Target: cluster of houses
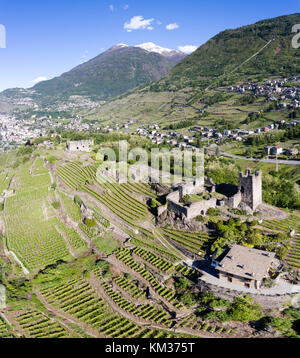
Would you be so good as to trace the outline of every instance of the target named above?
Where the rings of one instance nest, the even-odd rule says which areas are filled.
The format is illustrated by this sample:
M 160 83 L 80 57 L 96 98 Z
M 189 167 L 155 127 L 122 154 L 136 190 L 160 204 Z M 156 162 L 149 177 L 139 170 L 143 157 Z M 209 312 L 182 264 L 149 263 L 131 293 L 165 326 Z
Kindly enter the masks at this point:
M 1 138 L 0 145 L 0 153 L 5 149 L 13 149 L 20 145 L 25 143 L 29 139 L 31 140 L 40 137 L 47 136 L 49 129 L 53 130 L 56 132 L 58 128 L 62 128 L 63 130 L 88 131 L 92 129 L 92 125 L 83 121 L 78 115 L 73 118 L 69 118 L 64 124 L 58 121 L 53 121 L 52 115 L 46 115 L 39 117 L 35 114 L 31 115 L 30 118 L 24 118 L 17 115 L 0 114 L 0 134 Z M 62 119 L 59 116 L 58 119 Z
M 136 131 L 131 133 L 133 135 L 139 135 L 147 138 L 151 140 L 153 144 L 159 145 L 163 143 L 170 144 L 176 147 L 193 147 L 195 140 L 195 136 L 191 136 L 183 135 L 181 133 L 174 131 L 170 131 L 167 133 L 161 132 L 159 125 L 155 124 L 153 125 L 149 125 L 143 128 L 139 127 Z
M 35 123 L 34 119 L 29 119 L 19 120 L 16 116 L 12 115 L 0 115 L 0 133 L 1 137 L 0 150 L 1 152 L 6 147 L 13 147 L 17 145 L 23 144 L 28 138 L 34 138 L 46 135 L 47 131 L 46 127 L 41 127 Z
M 127 122 L 121 125 L 119 124 L 115 124 L 114 126 L 106 125 L 107 126 L 103 127 L 103 131 L 108 132 L 123 130 L 127 133 L 127 131 L 130 125 L 131 125 L 135 122 L 132 120 L 127 120 Z
M 90 124 L 82 122 L 81 118 L 80 117 L 76 117 L 74 118 L 70 118 L 68 123 L 62 126 L 66 130 L 85 131 L 89 131 L 91 128 Z
M 264 84 L 259 85 L 252 83 L 246 83 L 241 85 L 231 86 L 227 88 L 228 91 L 242 94 L 250 91 L 253 95 L 265 97 L 267 101 L 281 101 L 278 105 L 281 109 L 282 108 L 296 109 L 300 107 L 300 87 L 298 86 L 291 87 L 286 85 L 287 82 L 293 82 L 298 80 L 298 78 L 294 76 L 289 79 L 286 78 L 278 80 L 269 80 Z
M 214 138 L 219 139 L 225 137 L 232 138 L 236 140 L 242 140 L 242 137 L 257 134 L 268 132 L 274 130 L 278 130 L 280 125 L 284 125 L 287 127 L 294 127 L 300 124 L 300 118 L 289 121 L 281 120 L 274 123 L 271 123 L 265 126 L 260 128 L 256 128 L 255 130 L 245 130 L 241 129 L 225 130 L 222 133 L 213 128 L 211 128 L 200 126 L 195 126 L 190 130 L 198 132 L 201 135 L 206 138 Z
M 236 141 L 241 141 L 251 135 L 265 133 L 278 129 L 280 125 L 284 125 L 287 127 L 293 127 L 300 124 L 300 119 L 296 119 L 289 121 L 281 120 L 274 123 L 271 123 L 261 128 L 256 128 L 255 130 L 235 129 L 230 130 L 226 129 L 221 132 L 216 129 L 197 125 L 188 130 L 193 134 L 189 136 L 175 131 L 170 131 L 167 133 L 162 132 L 157 124 L 137 128 L 136 131 L 131 133 L 133 135 L 138 135 L 149 138 L 153 143 L 159 145 L 163 143 L 167 143 L 177 147 L 182 147 L 193 148 L 197 139 L 199 139 L 199 134 L 202 141 L 213 140 L 217 144 L 227 139 L 232 139 Z M 292 154 L 288 154 L 288 150 L 286 150 L 286 155 L 294 155 L 295 150 L 291 150 Z

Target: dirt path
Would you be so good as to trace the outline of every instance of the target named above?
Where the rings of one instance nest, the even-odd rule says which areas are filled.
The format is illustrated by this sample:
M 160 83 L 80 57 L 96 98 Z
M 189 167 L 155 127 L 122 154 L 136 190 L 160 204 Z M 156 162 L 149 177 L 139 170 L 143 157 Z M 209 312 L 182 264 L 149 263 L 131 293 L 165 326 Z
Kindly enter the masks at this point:
M 11 255 L 14 259 L 21 267 L 23 271 L 23 272 L 26 276 L 29 275 L 29 272 L 13 251 L 9 251 L 6 249 L 4 249 L 4 254 L 7 256 Z
M 187 257 L 180 251 L 170 244 L 169 243 L 160 233 L 157 229 L 153 228 L 152 227 L 152 231 L 155 237 L 158 241 L 172 253 L 176 256 L 187 262 L 188 262 L 191 260 Z

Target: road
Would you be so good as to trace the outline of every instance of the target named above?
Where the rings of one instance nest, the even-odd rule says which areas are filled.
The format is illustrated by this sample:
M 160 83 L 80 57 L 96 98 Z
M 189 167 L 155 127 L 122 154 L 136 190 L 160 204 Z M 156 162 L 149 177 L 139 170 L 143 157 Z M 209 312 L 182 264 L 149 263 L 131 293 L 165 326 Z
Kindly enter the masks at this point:
M 268 159 L 264 159 L 248 158 L 240 156 L 238 156 L 230 154 L 224 152 L 220 152 L 220 155 L 227 157 L 249 161 L 259 162 L 272 163 L 277 164 L 275 163 L 281 164 L 296 165 L 300 165 L 300 161 L 292 160 L 284 160 Z

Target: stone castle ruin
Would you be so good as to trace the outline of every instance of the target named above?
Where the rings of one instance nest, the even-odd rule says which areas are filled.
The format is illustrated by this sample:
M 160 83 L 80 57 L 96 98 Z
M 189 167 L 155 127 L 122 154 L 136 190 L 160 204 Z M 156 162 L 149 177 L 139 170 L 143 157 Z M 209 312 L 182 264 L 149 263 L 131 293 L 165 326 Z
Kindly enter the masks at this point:
M 181 183 L 174 187 L 174 191 L 168 194 L 166 198 L 168 205 L 157 212 L 160 216 L 165 210 L 172 211 L 178 216 L 189 220 L 201 215 L 206 215 L 208 209 L 220 207 L 235 208 L 243 209 L 252 214 L 262 203 L 262 171 L 257 171 L 253 174 L 250 169 L 247 169 L 246 174 L 239 173 L 239 181 L 238 186 L 227 184 L 216 184 L 209 178 L 197 179 L 196 181 L 187 183 Z M 185 196 L 188 195 L 198 194 L 202 192 L 202 197 L 199 196 L 199 200 L 195 200 L 194 202 L 185 202 Z
M 67 151 L 76 152 L 91 152 L 91 148 L 94 144 L 94 140 L 93 139 L 91 140 L 70 141 L 67 141 L 66 145 L 66 149 Z

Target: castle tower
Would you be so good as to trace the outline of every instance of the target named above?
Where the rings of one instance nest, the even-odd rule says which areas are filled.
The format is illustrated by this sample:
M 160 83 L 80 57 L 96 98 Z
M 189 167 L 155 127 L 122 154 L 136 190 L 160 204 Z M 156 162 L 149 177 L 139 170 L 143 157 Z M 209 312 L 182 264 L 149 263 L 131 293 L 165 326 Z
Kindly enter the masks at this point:
M 253 174 L 250 169 L 246 169 L 246 174 L 239 173 L 239 183 L 238 188 L 241 193 L 242 197 L 241 201 L 250 207 L 254 212 L 258 206 L 262 203 L 262 171 L 257 171 Z

